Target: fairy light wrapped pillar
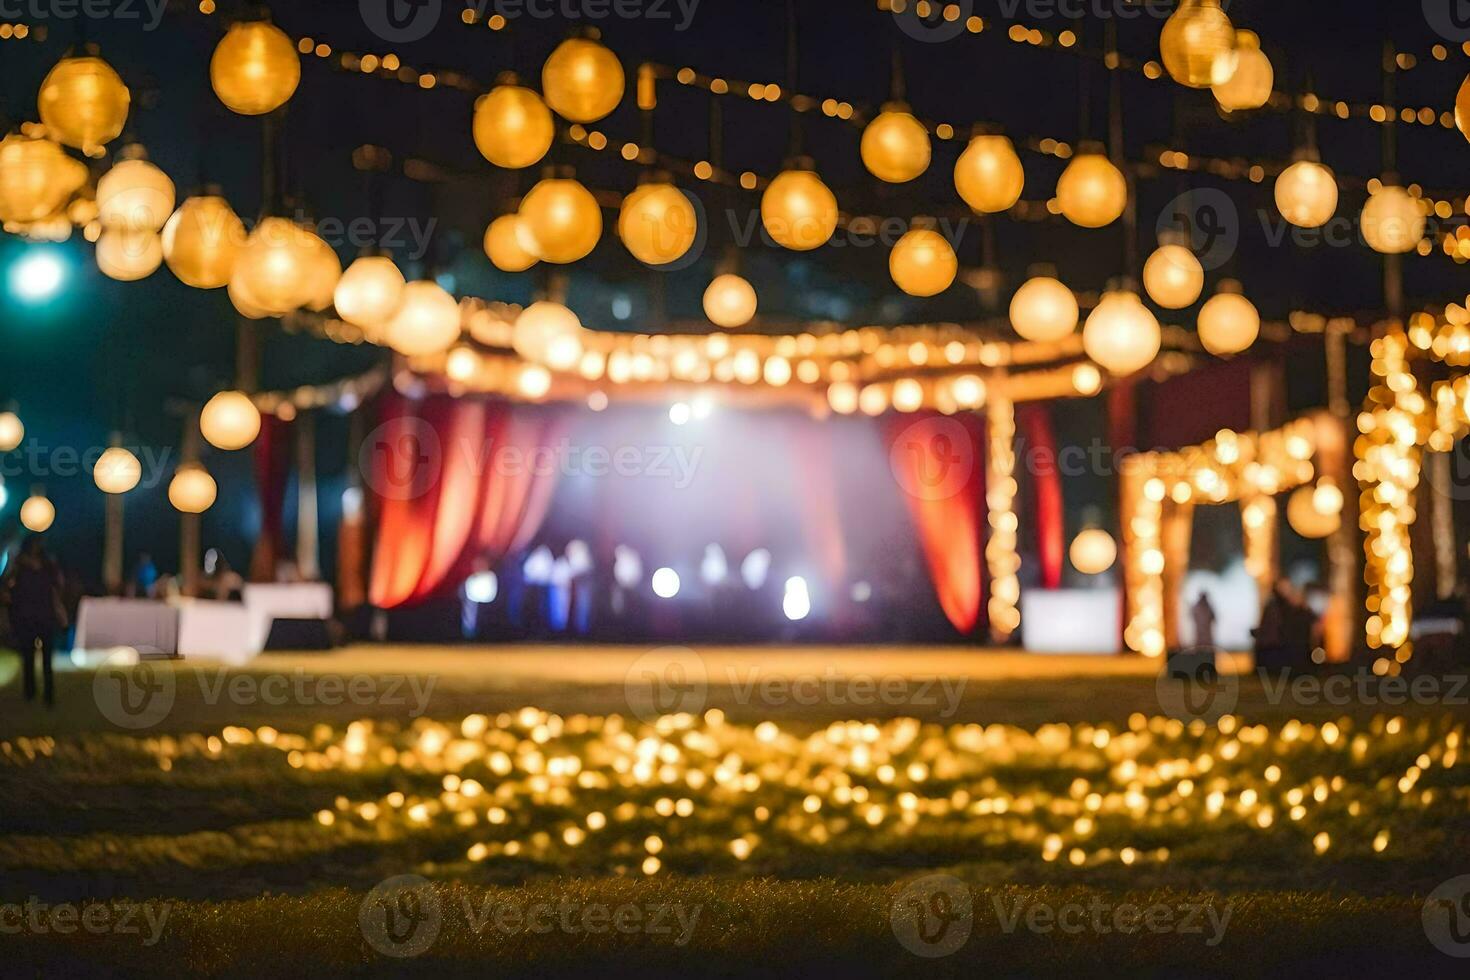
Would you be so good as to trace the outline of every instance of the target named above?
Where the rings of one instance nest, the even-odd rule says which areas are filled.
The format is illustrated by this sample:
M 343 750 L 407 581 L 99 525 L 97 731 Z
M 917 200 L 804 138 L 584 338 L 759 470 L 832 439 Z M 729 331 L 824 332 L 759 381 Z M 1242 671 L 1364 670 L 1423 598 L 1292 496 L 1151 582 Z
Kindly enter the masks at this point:
M 1198 637 L 1184 637 L 1180 629 L 1183 583 L 1189 569 L 1194 514 L 1195 506 L 1193 500 L 1178 502 L 1171 500 L 1163 504 L 1160 528 L 1160 546 L 1163 556 L 1163 570 L 1161 574 L 1165 650 L 1176 650 L 1188 643 L 1192 645 L 1198 642 Z
M 987 407 L 986 494 L 987 522 L 990 530 L 985 549 L 985 558 L 990 581 L 988 610 L 991 638 L 994 643 L 1007 643 L 1020 625 L 1019 601 L 1020 593 L 1018 576 L 1020 560 L 1017 550 L 1018 521 L 1014 506 L 1017 493 L 1014 404 L 1008 394 L 998 392 L 990 395 Z
M 1164 564 L 1161 537 L 1165 491 L 1163 480 L 1154 475 L 1151 456 L 1130 456 L 1122 464 L 1120 487 L 1121 526 L 1123 539 L 1124 623 L 1124 643 L 1129 650 L 1149 656 L 1160 656 L 1164 651 L 1164 592 L 1162 574 Z
M 1241 498 L 1241 509 L 1244 564 L 1247 572 L 1256 582 L 1260 601 L 1264 605 L 1273 590 L 1280 573 L 1280 552 L 1279 509 L 1275 497 L 1267 493 L 1254 491 Z

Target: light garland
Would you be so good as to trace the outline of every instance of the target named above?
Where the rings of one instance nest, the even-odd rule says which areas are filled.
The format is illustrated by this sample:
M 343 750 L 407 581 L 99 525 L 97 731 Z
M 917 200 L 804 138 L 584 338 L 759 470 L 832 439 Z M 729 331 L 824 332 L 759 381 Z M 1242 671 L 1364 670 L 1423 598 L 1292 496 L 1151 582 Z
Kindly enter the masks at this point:
M 985 557 L 989 580 L 989 596 L 987 607 L 991 637 L 997 643 L 1006 643 L 1021 625 L 1018 538 L 1019 522 L 1014 503 L 1017 495 L 1015 438 L 1016 428 L 1013 401 L 1003 393 L 990 393 L 986 410 L 987 446 L 985 481 L 986 518 L 989 532 L 985 547 Z

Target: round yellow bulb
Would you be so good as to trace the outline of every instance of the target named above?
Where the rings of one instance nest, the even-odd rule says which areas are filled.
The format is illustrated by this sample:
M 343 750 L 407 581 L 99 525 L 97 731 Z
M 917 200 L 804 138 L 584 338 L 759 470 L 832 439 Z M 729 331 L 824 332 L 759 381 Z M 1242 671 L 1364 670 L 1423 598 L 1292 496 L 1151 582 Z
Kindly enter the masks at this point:
M 1168 244 L 1160 247 L 1146 261 L 1143 272 L 1143 279 L 1146 291 L 1156 304 L 1167 309 L 1182 309 L 1192 305 L 1199 299 L 1205 283 L 1204 269 L 1193 253 L 1182 245 Z
M 130 92 L 117 73 L 107 62 L 95 56 L 65 57 L 53 67 L 41 84 L 38 95 L 39 116 L 50 137 L 64 144 L 91 154 L 120 135 L 125 126 L 130 106 Z
M 500 85 L 480 99 L 474 109 L 472 130 L 476 146 L 489 162 L 502 168 L 519 169 L 534 165 L 544 157 L 551 147 L 555 134 L 551 112 L 538 94 L 522 86 Z
M 459 340 L 461 333 L 461 320 L 459 306 L 454 297 L 433 281 L 416 281 L 405 285 L 402 305 L 385 329 L 384 338 L 387 344 L 399 353 L 409 357 L 436 354 L 447 350 Z
M 1336 211 L 1339 195 L 1338 187 L 1334 174 L 1328 167 L 1313 161 L 1302 160 L 1292 164 L 1278 176 L 1274 190 L 1274 198 L 1279 211 L 1288 222 L 1299 227 L 1308 228 L 1320 227 L 1332 218 Z
M 945 238 L 936 231 L 928 229 L 912 229 L 900 238 L 890 253 L 889 262 L 890 274 L 896 285 L 907 294 L 918 297 L 930 297 L 943 292 L 953 284 L 958 271 L 958 260 L 953 248 Z
M 983 213 L 998 213 L 1006 211 L 1016 204 L 1024 188 L 1025 176 L 1024 169 L 1011 141 L 1007 137 L 996 135 L 981 135 L 973 138 L 956 163 L 954 171 L 955 186 L 962 199 L 974 210 Z
M 712 324 L 727 329 L 736 329 L 744 326 L 752 320 L 757 312 L 758 298 L 755 289 L 746 279 L 734 274 L 723 274 L 715 278 L 706 290 L 703 299 L 704 312 Z
M 1124 175 L 1107 157 L 1097 153 L 1085 153 L 1075 157 L 1061 175 L 1057 187 L 1057 196 L 1063 215 L 1074 224 L 1087 228 L 1100 228 L 1110 224 L 1121 216 L 1127 204 L 1128 187 Z
M 928 130 L 902 104 L 891 104 L 869 123 L 863 132 L 860 145 L 861 158 L 868 171 L 883 181 L 891 183 L 904 183 L 917 178 L 929 167 L 932 151 Z
M 1271 99 L 1274 83 L 1274 70 L 1270 60 L 1261 49 L 1259 38 L 1254 32 L 1242 30 L 1237 33 L 1238 66 L 1229 81 L 1212 85 L 1212 92 L 1221 108 L 1231 111 L 1248 111 L 1263 107 Z
M 255 441 L 260 432 L 261 424 L 260 414 L 253 401 L 241 391 L 222 391 L 213 396 L 201 411 L 199 423 L 202 436 L 211 446 L 224 451 L 234 451 L 245 448 Z
M 228 285 L 236 261 L 247 237 L 243 223 L 223 197 L 210 195 L 187 198 L 163 226 L 162 243 L 165 260 L 173 273 L 184 283 L 195 288 L 212 289 Z
M 1237 35 L 1219 0 L 1183 0 L 1166 22 L 1159 40 L 1164 67 L 1175 81 L 1190 88 L 1206 88 L 1227 83 L 1233 76 L 1238 66 Z
M 104 451 L 99 457 L 94 465 L 93 473 L 94 481 L 101 491 L 108 494 L 124 494 L 135 488 L 141 480 L 142 472 L 141 463 L 133 453 L 123 447 L 113 447 Z
M 562 41 L 543 65 L 542 80 L 546 103 L 562 117 L 572 122 L 589 123 L 599 120 L 613 112 L 622 100 L 625 88 L 625 75 L 621 64 L 614 53 L 597 41 L 579 38 Z
M 312 274 L 316 250 L 312 234 L 288 218 L 272 217 L 262 220 L 251 233 L 237 259 L 231 280 L 240 280 L 241 295 L 270 315 L 282 316 L 306 304 L 312 297 Z
M 1083 332 L 1084 349 L 1091 360 L 1116 375 L 1129 375 L 1151 364 L 1161 348 L 1161 331 L 1157 320 L 1134 292 L 1122 290 L 1106 292 L 1099 304 L 1088 317 Z
M 484 250 L 494 265 L 501 271 L 515 273 L 526 271 L 535 265 L 538 260 L 536 256 L 522 247 L 518 230 L 520 219 L 517 214 L 507 214 L 494 219 L 487 228 L 484 240 Z
M 666 265 L 684 257 L 695 243 L 698 232 L 696 211 L 688 196 L 672 184 L 655 182 L 641 185 L 625 198 L 621 208 L 618 223 L 619 236 L 635 258 L 647 265 L 655 266 Z
M 1037 342 L 1050 342 L 1060 340 L 1074 333 L 1080 320 L 1079 305 L 1072 291 L 1055 278 L 1041 276 L 1030 279 L 1017 290 L 1010 305 L 1010 317 L 1012 325 L 1018 335 L 1027 340 Z
M 1342 522 L 1340 512 L 1323 513 L 1315 505 L 1315 488 L 1309 485 L 1296 489 L 1288 499 L 1287 510 L 1288 523 L 1301 537 L 1313 540 L 1325 538 L 1336 532 Z
M 171 481 L 168 488 L 168 498 L 172 506 L 181 513 L 194 514 L 203 513 L 213 506 L 217 496 L 217 483 L 202 465 L 190 462 L 179 467 Z
M 536 256 L 541 260 L 556 264 L 566 264 L 578 261 L 592 252 L 601 237 L 603 224 L 600 208 L 594 196 L 575 179 L 548 178 L 535 185 L 522 199 L 516 231 L 517 240 L 525 251 Z
M 401 305 L 406 284 L 405 277 L 392 260 L 384 256 L 363 256 L 353 262 L 343 274 L 334 291 L 333 302 L 338 315 L 344 320 L 365 329 L 382 327 L 395 315 Z
M 1260 316 L 1255 306 L 1241 294 L 1223 292 L 1214 296 L 1201 307 L 1198 319 L 1198 329 L 1201 342 L 1210 353 L 1220 356 L 1242 352 L 1254 343 L 1260 332 Z
M 814 172 L 803 170 L 786 170 L 772 180 L 762 195 L 761 215 L 764 228 L 776 243 L 791 250 L 809 251 L 826 244 L 835 232 L 839 217 L 837 201 L 832 192 Z
M 99 219 L 105 229 L 158 232 L 170 218 L 175 206 L 175 184 L 161 169 L 145 159 L 130 159 L 119 162 L 98 180 L 96 198 Z
M 269 113 L 283 105 L 291 98 L 300 82 L 301 70 L 298 53 L 289 36 L 272 24 L 262 21 L 233 24 L 213 52 L 210 64 L 211 85 L 221 102 L 234 112 L 245 115 L 261 115 Z
M 13 412 L 0 412 L 0 453 L 9 452 L 20 446 L 24 439 L 25 429 L 21 419 Z
M 1109 570 L 1116 561 L 1117 547 L 1113 537 L 1105 531 L 1095 528 L 1082 531 L 1074 539 L 1069 549 L 1069 557 L 1075 569 L 1085 575 L 1099 575 Z
M 1403 254 L 1413 251 L 1424 236 L 1426 227 L 1426 217 L 1418 201 L 1402 187 L 1386 186 L 1370 196 L 1362 211 L 1361 224 L 1364 240 L 1376 251 L 1386 254 Z
M 39 221 L 57 213 L 88 180 L 88 167 L 67 155 L 58 144 L 47 139 L 11 134 L 0 141 L 0 221 L 26 223 Z
M 123 282 L 137 281 L 152 275 L 163 263 L 163 250 L 161 237 L 154 231 L 104 230 L 96 243 L 95 258 L 100 271 L 109 278 Z
M 25 500 L 20 509 L 19 515 L 22 525 L 28 530 L 37 534 L 45 533 L 53 525 L 56 515 L 55 507 L 49 499 L 40 495 L 34 495 Z

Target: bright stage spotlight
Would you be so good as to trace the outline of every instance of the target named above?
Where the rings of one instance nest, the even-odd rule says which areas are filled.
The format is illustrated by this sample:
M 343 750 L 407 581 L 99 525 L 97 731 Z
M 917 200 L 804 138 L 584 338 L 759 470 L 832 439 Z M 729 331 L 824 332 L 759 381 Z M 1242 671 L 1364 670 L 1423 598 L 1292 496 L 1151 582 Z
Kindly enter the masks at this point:
M 26 302 L 41 302 L 54 296 L 62 284 L 66 271 L 59 258 L 49 250 L 33 250 L 12 267 L 10 278 L 11 289 L 18 298 Z
M 687 403 L 679 402 L 672 405 L 669 410 L 669 417 L 671 422 L 677 426 L 682 426 L 686 424 L 690 421 L 692 413 L 690 406 Z
M 652 587 L 655 594 L 660 598 L 671 599 L 678 595 L 680 588 L 680 579 L 678 575 L 673 569 L 666 567 L 661 567 L 654 572 L 652 578 Z
M 742 579 L 750 590 L 755 591 L 763 587 L 770 568 L 772 557 L 769 551 L 763 548 L 758 548 L 749 553 L 742 562 L 740 571 Z
M 471 575 L 465 582 L 465 594 L 467 599 L 472 602 L 483 605 L 493 603 L 498 594 L 498 579 L 493 571 L 483 571 Z
M 804 619 L 811 613 L 811 601 L 806 581 L 800 575 L 788 579 L 785 584 L 785 593 L 783 601 L 783 612 L 790 621 L 799 621 Z

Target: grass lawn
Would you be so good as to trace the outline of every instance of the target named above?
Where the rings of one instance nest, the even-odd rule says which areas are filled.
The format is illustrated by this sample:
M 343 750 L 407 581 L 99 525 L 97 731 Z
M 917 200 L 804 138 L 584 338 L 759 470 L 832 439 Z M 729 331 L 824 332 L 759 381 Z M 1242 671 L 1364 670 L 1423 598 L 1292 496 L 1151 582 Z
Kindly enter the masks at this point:
M 1427 893 L 1470 868 L 1470 786 L 1463 707 L 1279 704 L 1253 679 L 1242 681 L 1235 712 L 1208 723 L 1166 717 L 1151 677 L 984 668 L 931 706 L 909 685 L 905 700 L 816 704 L 729 680 L 721 654 L 709 653 L 697 710 L 648 715 L 621 682 L 634 655 L 539 651 L 559 664 L 540 677 L 513 659 L 399 649 L 259 660 L 243 673 L 173 664 L 173 702 L 152 727 L 129 731 L 107 722 L 88 671 L 63 674 L 61 712 L 17 706 L 14 683 L 0 691 L 0 951 L 8 966 L 58 975 L 459 973 L 604 975 L 614 972 L 935 974 L 1242 975 L 1305 969 L 1464 972 L 1430 942 L 1422 918 Z M 435 680 L 428 698 L 336 704 L 311 700 L 319 676 L 385 678 L 396 671 Z M 853 658 L 915 683 L 949 654 L 862 651 Z M 271 674 L 305 678 L 285 702 L 209 695 L 240 676 L 255 684 Z M 765 679 L 811 671 L 810 655 L 748 654 Z M 410 874 L 433 884 L 385 892 L 382 884 Z M 399 941 L 433 933 L 422 952 Z

